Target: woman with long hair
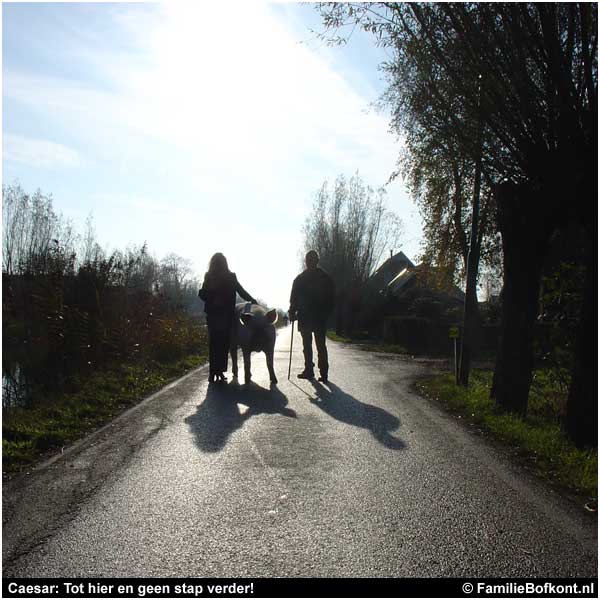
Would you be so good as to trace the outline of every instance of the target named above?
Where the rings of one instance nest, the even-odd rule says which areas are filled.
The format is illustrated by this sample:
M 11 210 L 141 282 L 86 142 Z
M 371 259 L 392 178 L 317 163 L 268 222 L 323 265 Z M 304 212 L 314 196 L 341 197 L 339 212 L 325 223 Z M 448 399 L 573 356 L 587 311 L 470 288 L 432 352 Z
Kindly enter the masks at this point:
M 208 271 L 205 275 L 203 285 L 198 294 L 205 304 L 204 309 L 207 316 L 207 323 L 209 334 L 209 382 L 226 382 L 224 374 L 227 369 L 229 347 L 234 318 L 236 299 L 236 292 L 246 301 L 256 303 L 255 299 L 240 285 L 235 274 L 230 271 L 225 256 L 220 252 L 213 255 L 209 263 Z

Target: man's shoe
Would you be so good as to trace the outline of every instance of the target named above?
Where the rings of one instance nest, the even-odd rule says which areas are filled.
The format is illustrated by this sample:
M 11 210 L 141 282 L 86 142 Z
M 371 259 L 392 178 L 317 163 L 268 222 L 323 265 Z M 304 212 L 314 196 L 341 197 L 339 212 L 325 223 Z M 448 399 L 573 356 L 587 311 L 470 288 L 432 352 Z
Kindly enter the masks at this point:
M 328 383 L 328 379 L 327 375 L 321 375 L 318 379 L 318 381 L 324 383 Z
M 298 378 L 303 379 L 314 379 L 314 373 L 309 371 L 307 371 L 305 370 L 297 375 Z

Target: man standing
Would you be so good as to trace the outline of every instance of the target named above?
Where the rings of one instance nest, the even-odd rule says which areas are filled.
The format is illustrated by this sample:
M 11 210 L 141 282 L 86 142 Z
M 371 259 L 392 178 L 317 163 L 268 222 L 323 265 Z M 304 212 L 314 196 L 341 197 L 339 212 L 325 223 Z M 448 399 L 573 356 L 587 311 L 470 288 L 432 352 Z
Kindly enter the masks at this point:
M 314 334 L 318 357 L 318 366 L 320 373 L 319 381 L 327 382 L 329 366 L 326 344 L 326 330 L 327 320 L 334 307 L 335 299 L 335 287 L 331 276 L 318 266 L 319 257 L 316 251 L 312 250 L 305 255 L 306 269 L 294 279 L 291 293 L 289 314 L 291 322 L 298 320 L 298 329 L 302 335 L 305 367 L 298 377 L 304 379 L 314 379 L 314 369 L 312 345 L 312 335 Z

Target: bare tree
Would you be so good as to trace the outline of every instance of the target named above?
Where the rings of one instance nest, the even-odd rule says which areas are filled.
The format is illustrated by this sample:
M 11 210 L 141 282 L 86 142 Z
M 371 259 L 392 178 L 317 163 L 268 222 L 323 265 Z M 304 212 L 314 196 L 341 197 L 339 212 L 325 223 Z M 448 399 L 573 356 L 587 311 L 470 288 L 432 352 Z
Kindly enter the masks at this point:
M 54 211 L 51 196 L 45 196 L 39 190 L 32 196 L 26 194 L 19 184 L 15 184 L 3 187 L 3 224 L 2 239 L 3 261 L 2 266 L 3 272 L 11 275 L 20 274 L 40 275 L 40 274 L 72 272 L 74 268 L 76 235 L 70 222 Z
M 337 293 L 336 310 L 336 328 L 339 333 L 353 329 L 355 316 L 358 311 L 364 286 L 369 276 L 378 264 L 383 253 L 387 248 L 396 246 L 402 230 L 401 221 L 395 214 L 387 209 L 385 203 L 385 193 L 384 189 L 374 190 L 366 184 L 357 173 L 348 180 L 342 175 L 337 177 L 332 193 L 326 181 L 316 195 L 312 211 L 304 226 L 304 253 L 313 248 L 319 253 L 321 266 L 331 274 L 335 281 Z
M 193 273 L 191 261 L 180 256 L 174 253 L 169 253 L 160 262 L 157 281 L 157 287 L 161 295 L 168 304 L 174 309 L 180 309 L 183 305 L 183 299 L 187 285 Z

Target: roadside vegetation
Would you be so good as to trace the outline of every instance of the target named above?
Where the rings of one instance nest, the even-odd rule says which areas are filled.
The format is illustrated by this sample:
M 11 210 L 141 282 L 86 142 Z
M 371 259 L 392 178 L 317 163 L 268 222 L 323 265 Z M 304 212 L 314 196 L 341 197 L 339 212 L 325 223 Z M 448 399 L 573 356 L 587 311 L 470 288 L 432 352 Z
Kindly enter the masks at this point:
M 5 474 L 19 472 L 36 462 L 58 451 L 97 429 L 148 395 L 206 361 L 206 355 L 190 355 L 183 359 L 166 363 L 154 361 L 145 365 L 137 364 L 116 365 L 101 372 L 91 374 L 83 380 L 73 380 L 72 391 L 58 392 L 45 398 L 43 402 L 36 402 L 27 407 L 17 407 L 4 411 L 3 422 L 3 470 Z
M 353 343 L 353 339 L 339 335 L 334 331 L 332 330 L 328 330 L 327 333 L 327 337 L 332 340 L 337 342 L 344 343 Z
M 439 401 L 450 411 L 459 415 L 467 421 L 481 427 L 493 437 L 507 444 L 516 456 L 523 459 L 545 478 L 570 490 L 578 495 L 585 497 L 590 503 L 590 508 L 595 507 L 597 496 L 597 476 L 598 470 L 597 449 L 578 449 L 561 428 L 568 393 L 557 381 L 555 372 L 547 370 L 534 370 L 527 415 L 500 412 L 488 393 L 492 384 L 492 372 L 474 369 L 469 388 L 456 385 L 454 374 L 440 374 L 417 382 L 419 392 L 430 398 Z
M 82 237 L 53 209 L 51 197 L 38 192 L 30 196 L 17 185 L 3 187 L 3 354 L 2 358 L 3 436 L 3 473 L 15 472 L 74 441 L 105 423 L 128 407 L 205 360 L 207 355 L 207 334 L 202 318 L 202 305 L 197 296 L 199 282 L 193 279 L 189 261 L 172 254 L 159 261 L 152 256 L 145 245 L 107 252 L 97 243 L 91 221 Z
M 327 330 L 327 337 L 333 341 L 349 344 L 355 344 L 363 350 L 399 354 L 410 354 L 404 346 L 398 344 L 377 342 L 367 339 L 355 339 L 338 335 L 334 330 Z

